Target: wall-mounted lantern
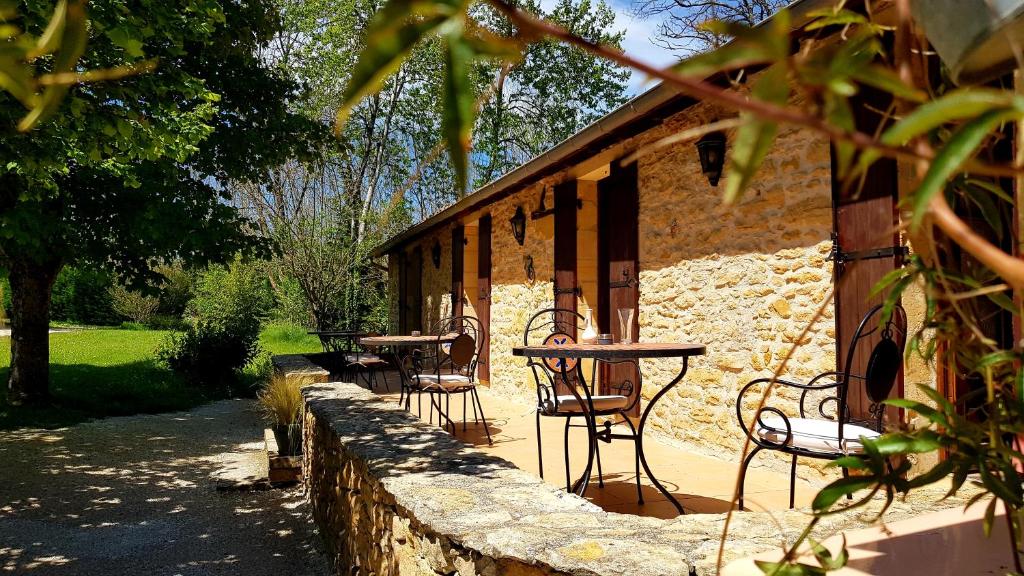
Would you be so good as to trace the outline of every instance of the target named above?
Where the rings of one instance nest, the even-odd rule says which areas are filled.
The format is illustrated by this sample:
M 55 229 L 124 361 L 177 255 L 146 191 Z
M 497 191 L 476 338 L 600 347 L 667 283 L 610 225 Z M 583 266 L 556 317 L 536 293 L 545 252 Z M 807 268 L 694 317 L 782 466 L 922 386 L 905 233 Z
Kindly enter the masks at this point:
M 435 268 L 440 268 L 441 260 L 441 247 L 440 242 L 436 240 L 431 249 L 431 257 Z
M 713 186 L 717 186 L 723 169 L 725 156 L 726 142 L 726 138 L 724 132 L 716 131 L 707 134 L 697 141 L 696 146 L 698 153 L 703 174 L 708 178 L 709 183 Z
M 526 229 L 526 216 L 521 206 L 518 206 L 514 215 L 510 219 L 509 221 L 511 225 L 514 238 L 520 246 L 524 245 Z

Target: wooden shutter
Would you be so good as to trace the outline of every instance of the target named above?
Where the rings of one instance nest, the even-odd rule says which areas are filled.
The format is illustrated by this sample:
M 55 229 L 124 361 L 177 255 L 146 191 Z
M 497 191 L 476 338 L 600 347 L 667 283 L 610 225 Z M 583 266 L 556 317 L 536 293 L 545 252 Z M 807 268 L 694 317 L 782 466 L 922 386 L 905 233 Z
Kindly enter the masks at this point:
M 554 297 L 553 305 L 557 308 L 576 311 L 577 305 L 577 188 L 576 181 L 572 180 L 555 186 L 554 243 L 554 277 L 553 281 Z M 565 326 L 576 327 L 576 319 L 572 317 L 561 319 Z M 570 336 L 577 337 L 576 333 Z
M 599 265 L 598 282 L 598 324 L 602 333 L 610 333 L 618 342 L 619 334 L 618 308 L 632 308 L 637 311 L 630 329 L 634 342 L 639 336 L 638 304 L 640 291 L 639 284 L 638 230 L 639 204 L 637 163 L 623 167 L 613 162 L 610 175 L 598 182 L 598 225 L 599 235 L 598 258 Z M 602 370 L 601 381 L 602 393 L 620 393 L 619 387 L 626 381 L 636 382 L 639 375 L 630 365 L 608 366 Z M 639 402 L 632 413 L 639 416 Z
M 479 219 L 478 238 L 478 298 L 476 308 L 477 316 L 483 328 L 485 341 L 482 346 L 482 350 L 479 358 L 477 375 L 479 380 L 489 381 L 489 350 L 491 287 L 491 238 L 492 220 L 490 215 L 485 215 Z
M 408 327 L 405 333 L 417 330 L 422 331 L 423 317 L 423 299 L 422 290 L 423 268 L 423 251 L 421 247 L 417 247 L 409 255 L 407 259 L 408 267 L 407 283 L 408 307 Z
M 465 232 L 463 226 L 458 226 L 452 229 L 452 248 L 451 260 L 452 264 L 451 273 L 451 313 L 454 317 L 463 315 L 463 286 L 465 238 Z
M 837 354 L 837 370 L 843 371 L 854 333 L 866 313 L 875 305 L 881 303 L 882 295 L 869 297 L 871 290 L 885 275 L 903 264 L 902 251 L 899 247 L 898 222 L 898 174 L 895 159 L 881 159 L 868 171 L 861 187 L 844 190 L 833 155 L 834 255 L 838 255 L 834 268 Z M 865 133 L 874 133 L 882 120 L 880 113 L 888 108 L 891 97 L 879 92 L 866 90 L 851 103 L 857 128 Z M 848 405 L 852 419 L 870 419 L 869 407 L 870 403 L 863 385 L 855 379 L 849 390 Z M 869 356 L 877 340 L 870 337 L 861 341 L 851 362 L 851 374 L 861 375 L 865 373 Z M 903 394 L 903 384 L 901 376 L 891 396 L 900 398 Z M 899 419 L 898 410 L 890 408 L 889 419 Z

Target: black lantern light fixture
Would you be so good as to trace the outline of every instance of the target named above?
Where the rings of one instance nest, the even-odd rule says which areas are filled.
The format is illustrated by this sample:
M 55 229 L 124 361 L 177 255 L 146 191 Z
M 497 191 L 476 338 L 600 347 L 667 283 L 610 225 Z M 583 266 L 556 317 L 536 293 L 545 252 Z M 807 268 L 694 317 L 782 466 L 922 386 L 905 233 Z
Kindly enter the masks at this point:
M 696 146 L 698 153 L 703 174 L 707 177 L 711 186 L 717 186 L 723 169 L 725 156 L 726 142 L 726 138 L 724 132 L 716 131 L 707 134 L 697 141 Z
M 431 254 L 432 262 L 435 268 L 440 268 L 441 260 L 441 246 L 439 241 L 435 240 L 435 241 L 431 249 Z
M 514 215 L 511 217 L 509 221 L 511 225 L 514 238 L 520 246 L 524 245 L 526 229 L 526 216 L 521 206 L 518 206 Z

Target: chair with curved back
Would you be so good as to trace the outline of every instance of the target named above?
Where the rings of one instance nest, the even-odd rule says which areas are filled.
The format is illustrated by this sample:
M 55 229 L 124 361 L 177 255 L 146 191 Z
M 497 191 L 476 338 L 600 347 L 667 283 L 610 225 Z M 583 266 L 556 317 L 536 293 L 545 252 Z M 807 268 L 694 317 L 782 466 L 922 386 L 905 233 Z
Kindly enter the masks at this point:
M 743 432 L 755 445 L 741 466 L 738 506 L 744 510 L 744 483 L 747 470 L 754 456 L 763 449 L 791 454 L 789 506 L 793 509 L 797 458 L 802 457 L 833 460 L 865 452 L 860 438 L 876 438 L 883 432 L 885 409 L 883 402 L 888 398 L 900 372 L 907 335 L 907 315 L 901 306 L 894 306 L 886 318 L 884 305 L 875 305 L 862 319 L 853 335 L 842 371 L 832 371 L 819 374 L 805 384 L 781 379 L 773 380 L 781 387 L 799 390 L 798 417 L 790 417 L 778 407 L 763 405 L 753 419 L 743 417 L 744 395 L 760 385 L 772 385 L 772 378 L 757 378 L 742 388 L 737 399 L 736 414 Z M 850 390 L 854 383 L 862 384 L 869 402 L 868 411 L 870 418 L 863 420 L 852 420 L 849 405 Z M 857 363 L 865 366 L 863 375 L 851 373 Z M 863 349 L 867 345 L 872 346 L 864 364 Z M 827 406 L 835 403 L 835 413 L 827 414 Z M 819 418 L 810 416 L 810 409 L 816 409 Z M 756 403 L 759 399 L 753 396 L 746 403 Z M 754 422 L 754 431 L 747 427 L 750 422 Z M 849 470 L 842 468 L 845 477 Z
M 430 418 L 432 422 L 434 408 L 438 409 L 438 422 L 455 433 L 455 425 L 450 416 L 450 400 L 452 395 L 461 395 L 463 399 L 463 430 L 467 430 L 467 404 L 472 403 L 475 423 L 482 422 L 489 444 L 493 443 L 478 392 L 475 378 L 479 357 L 486 343 L 486 333 L 479 319 L 469 316 L 456 316 L 438 321 L 432 331 L 436 338 L 436 357 L 429 368 L 423 360 L 413 356 L 406 356 L 402 361 L 400 374 L 407 389 L 406 408 L 410 408 L 411 392 L 420 395 L 427 393 L 430 397 Z
M 380 356 L 380 346 L 370 346 L 358 344 L 355 352 L 345 354 L 346 364 L 345 370 L 352 375 L 353 381 L 357 381 L 361 373 L 369 390 L 374 390 L 381 382 L 379 377 L 390 364 Z M 388 391 L 388 386 L 386 376 L 382 384 L 385 390 Z M 370 337 L 381 336 L 377 333 L 371 332 L 365 335 Z
M 613 424 L 609 419 L 604 422 L 604 431 L 598 432 L 598 439 L 609 443 L 613 438 L 630 438 L 634 440 L 638 503 L 643 504 L 640 480 L 640 454 L 638 446 L 639 436 L 628 414 L 639 401 L 642 378 L 637 360 L 608 361 L 594 359 L 588 386 L 584 376 L 582 363 L 572 359 L 564 360 L 549 358 L 528 358 L 528 366 L 533 373 L 537 396 L 536 423 L 538 460 L 541 479 L 544 475 L 541 430 L 541 417 L 565 418 L 564 445 L 565 467 L 567 491 L 572 491 L 569 466 L 569 432 L 571 427 L 593 426 L 596 431 L 596 417 L 611 417 L 629 427 L 631 435 L 620 434 L 612 435 L 610 431 Z M 553 345 L 557 346 L 576 342 L 576 335 L 585 332 L 585 318 L 572 309 L 548 308 L 535 313 L 527 323 L 523 338 L 523 346 Z M 630 364 L 637 375 L 635 383 L 628 379 L 612 387 L 612 394 L 594 394 L 599 365 Z M 604 482 L 599 449 L 595 449 L 599 486 L 604 487 Z M 591 422 L 583 424 L 572 424 L 573 418 L 589 418 Z

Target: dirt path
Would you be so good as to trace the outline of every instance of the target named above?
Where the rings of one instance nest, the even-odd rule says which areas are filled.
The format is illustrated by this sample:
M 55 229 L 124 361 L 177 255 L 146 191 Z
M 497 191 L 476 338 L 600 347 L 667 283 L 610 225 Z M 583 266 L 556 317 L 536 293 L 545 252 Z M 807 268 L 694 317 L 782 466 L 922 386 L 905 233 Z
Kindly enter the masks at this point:
M 299 489 L 252 492 L 216 492 L 213 473 L 227 469 L 235 475 L 260 474 L 266 463 L 258 457 L 263 430 L 251 400 L 229 400 L 208 404 L 186 413 L 113 418 L 54 431 L 26 430 L 0 433 L 0 571 L 36 575 L 180 575 L 233 574 L 249 576 L 316 575 L 328 573 Z

